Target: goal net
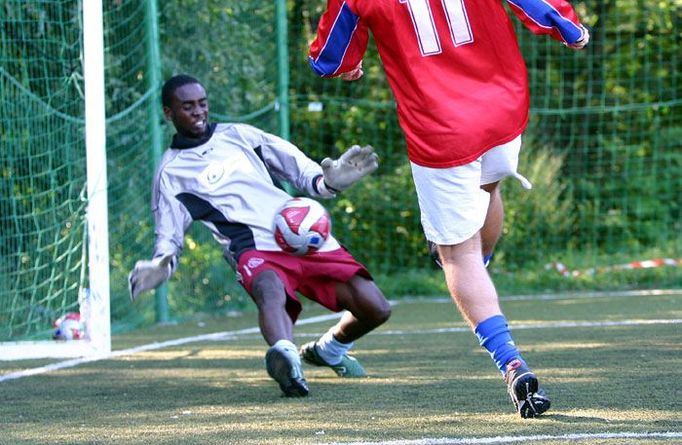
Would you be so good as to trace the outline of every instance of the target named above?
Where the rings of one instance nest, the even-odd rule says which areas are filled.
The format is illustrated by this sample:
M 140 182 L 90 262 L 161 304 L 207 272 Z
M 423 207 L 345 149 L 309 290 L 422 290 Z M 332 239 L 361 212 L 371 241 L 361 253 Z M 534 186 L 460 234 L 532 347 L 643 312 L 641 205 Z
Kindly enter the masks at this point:
M 83 3 L 54 1 L 47 5 L 33 5 L 28 2 L 11 1 L 3 7 L 0 79 L 0 95 L 2 106 L 2 136 L 0 210 L 0 360 L 47 357 L 68 357 L 108 353 L 110 346 L 106 152 L 103 59 L 102 11 L 100 1 L 89 0 Z M 80 316 L 80 322 L 64 330 L 60 341 L 50 340 L 55 330 L 54 321 L 72 312 Z
M 163 56 L 164 77 L 181 72 L 193 74 L 204 81 L 211 94 L 213 120 L 248 122 L 278 135 L 282 108 L 278 99 L 278 59 L 276 31 L 275 9 L 281 10 L 280 18 L 286 22 L 285 2 L 243 2 L 231 0 L 211 4 L 124 0 L 101 3 L 103 28 L 87 37 L 94 20 L 84 14 L 96 2 L 80 0 L 5 1 L 0 7 L 0 93 L 2 112 L 0 119 L 0 320 L 0 358 L 8 358 L 8 344 L 14 345 L 14 352 L 43 350 L 52 355 L 81 355 L 84 342 L 52 342 L 53 321 L 73 311 L 87 316 L 80 304 L 98 301 L 108 286 L 110 307 L 89 312 L 109 314 L 114 332 L 157 320 L 157 299 L 148 294 L 131 305 L 127 293 L 127 275 L 136 260 L 150 257 L 155 233 L 150 208 L 151 180 L 155 164 L 173 129 L 164 124 L 159 95 L 162 78 L 160 49 L 168 49 Z M 182 265 L 170 286 L 169 312 L 176 316 L 207 307 L 203 300 L 211 299 L 210 310 L 229 311 L 249 303 L 209 235 L 194 227 L 188 237 Z M 91 156 L 89 144 L 96 151 L 104 149 L 104 142 L 87 143 L 88 117 L 88 63 L 98 66 L 95 56 L 85 55 L 86 44 L 98 36 L 103 39 L 103 57 L 106 142 L 106 169 L 93 173 L 94 181 L 88 186 L 89 162 L 105 162 L 100 153 Z M 108 198 L 109 234 L 92 232 L 106 230 L 106 202 L 96 201 L 99 210 L 92 211 L 93 198 Z M 210 27 L 212 33 L 197 34 L 200 44 L 185 36 Z M 161 22 L 173 27 L 173 32 L 159 28 Z M 109 270 L 97 261 L 110 260 Z M 201 11 L 191 18 L 186 11 Z M 94 325 L 106 326 L 106 320 Z
M 157 300 L 150 293 L 131 304 L 127 294 L 127 275 L 136 260 L 149 258 L 155 237 L 149 202 L 153 169 L 173 129 L 163 122 L 158 92 L 162 80 L 180 72 L 194 75 L 208 87 L 213 122 L 246 122 L 290 139 L 313 159 L 335 157 L 352 144 L 372 144 L 380 155 L 380 169 L 327 205 L 334 222 L 334 235 L 370 269 L 385 292 L 430 291 L 443 280 L 428 256 L 396 107 L 372 39 L 364 59 L 365 75 L 358 83 L 316 78 L 305 60 L 325 3 L 317 0 L 284 1 L 118 0 L 103 2 L 103 55 L 106 144 L 93 142 L 95 152 L 106 145 L 106 194 L 103 189 L 104 170 L 92 175 L 101 180 L 88 183 L 89 162 L 104 163 L 104 156 L 88 154 L 86 97 L 91 91 L 86 65 L 95 57 L 85 56 L 86 30 L 93 22 L 82 13 L 97 0 L 3 0 L 0 9 L 0 342 L 22 342 L 17 349 L 37 351 L 38 347 L 25 348 L 26 341 L 41 341 L 50 352 L 79 355 L 85 351 L 66 351 L 88 342 L 56 342 L 51 340 L 54 320 L 70 312 L 88 313 L 88 303 L 101 298 L 97 286 L 108 287 L 113 332 L 157 320 Z M 587 49 L 574 53 L 550 38 L 535 36 L 512 17 L 527 65 L 531 90 L 531 120 L 525 135 L 519 170 L 535 184 L 533 193 L 523 193 L 514 182 L 504 184 L 505 228 L 490 269 L 503 293 L 679 287 L 682 271 L 682 209 L 680 179 L 682 124 L 680 65 L 679 9 L 667 2 L 599 1 L 572 2 L 593 33 Z M 172 318 L 190 317 L 199 312 L 222 314 L 254 306 L 222 259 L 222 252 L 203 228 L 196 224 L 186 236 L 181 265 L 168 285 L 167 308 Z M 97 197 L 108 199 L 108 236 L 92 232 L 105 229 L 107 206 Z M 90 253 L 90 243 L 107 243 L 92 247 L 104 256 Z M 109 259 L 108 279 L 102 262 Z M 94 215 L 103 219 L 92 227 Z M 104 137 L 102 129 L 90 135 Z

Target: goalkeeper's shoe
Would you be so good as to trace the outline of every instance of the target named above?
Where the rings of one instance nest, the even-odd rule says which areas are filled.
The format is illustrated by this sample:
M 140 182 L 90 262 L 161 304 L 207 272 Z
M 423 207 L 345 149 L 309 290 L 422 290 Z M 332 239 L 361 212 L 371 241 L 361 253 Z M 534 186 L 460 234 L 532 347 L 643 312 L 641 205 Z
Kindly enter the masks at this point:
M 333 365 L 328 363 L 319 356 L 316 347 L 316 342 L 309 342 L 301 347 L 299 352 L 300 356 L 306 363 L 317 366 L 325 366 L 331 368 L 340 377 L 350 378 L 361 377 L 366 377 L 367 373 L 357 359 L 346 354 L 343 355 L 341 361 L 337 364 Z
M 515 359 L 507 364 L 505 376 L 504 378 L 508 388 L 508 392 L 516 409 L 522 418 L 533 418 L 539 416 L 550 408 L 550 401 L 546 396 L 544 390 L 539 385 L 537 377 L 527 366 L 521 359 Z
M 286 397 L 304 397 L 308 395 L 309 389 L 301 368 L 301 364 L 297 355 L 293 352 L 273 346 L 267 351 L 265 359 L 267 372 L 279 385 L 282 391 Z

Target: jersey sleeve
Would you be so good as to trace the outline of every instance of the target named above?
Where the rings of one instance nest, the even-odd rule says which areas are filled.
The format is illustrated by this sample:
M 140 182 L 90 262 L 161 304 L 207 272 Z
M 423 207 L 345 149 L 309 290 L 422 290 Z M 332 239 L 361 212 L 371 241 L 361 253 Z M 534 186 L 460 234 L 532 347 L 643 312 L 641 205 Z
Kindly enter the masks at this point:
M 561 0 L 507 0 L 507 2 L 516 16 L 535 34 L 548 34 L 553 38 L 567 44 L 573 44 L 580 40 L 583 36 L 583 28 L 573 8 L 567 1 Z
M 335 196 L 324 188 L 318 188 L 317 184 L 319 179 L 323 177 L 322 169 L 320 165 L 311 159 L 296 146 L 282 138 L 265 132 L 261 132 L 262 135 L 261 152 L 263 160 L 268 170 L 277 177 L 288 181 L 298 190 L 306 193 L 311 196 L 326 198 Z
M 354 70 L 362 60 L 368 44 L 368 29 L 357 14 L 355 14 L 345 0 L 328 0 L 327 9 L 323 14 L 318 25 L 316 38 L 310 46 L 308 61 L 313 71 L 321 77 L 333 77 Z
M 174 273 L 178 263 L 178 259 L 182 251 L 184 240 L 184 234 L 191 224 L 192 220 L 191 216 L 182 204 L 173 196 L 172 192 L 164 182 L 162 174 L 160 172 L 156 174 L 153 190 L 152 201 L 152 208 L 154 216 L 155 226 L 155 244 L 153 254 L 153 259 L 171 254 L 173 257 L 171 261 L 172 271 Z

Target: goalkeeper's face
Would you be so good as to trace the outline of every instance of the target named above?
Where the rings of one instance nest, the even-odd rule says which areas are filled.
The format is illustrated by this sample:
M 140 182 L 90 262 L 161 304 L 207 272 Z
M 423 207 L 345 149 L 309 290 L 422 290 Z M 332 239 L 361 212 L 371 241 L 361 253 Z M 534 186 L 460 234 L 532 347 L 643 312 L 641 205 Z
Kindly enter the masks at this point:
M 172 121 L 176 129 L 181 135 L 192 138 L 201 138 L 206 132 L 208 125 L 208 113 L 209 107 L 206 92 L 202 85 L 195 83 L 191 83 L 180 86 L 176 89 L 173 94 L 170 106 L 164 107 L 164 113 L 167 119 Z

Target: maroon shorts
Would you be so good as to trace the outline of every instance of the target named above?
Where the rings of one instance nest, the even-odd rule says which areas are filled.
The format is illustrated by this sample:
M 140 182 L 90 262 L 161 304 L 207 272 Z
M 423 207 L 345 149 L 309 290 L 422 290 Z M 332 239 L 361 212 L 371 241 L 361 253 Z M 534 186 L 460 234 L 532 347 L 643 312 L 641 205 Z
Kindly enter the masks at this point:
M 356 274 L 371 279 L 371 275 L 364 266 L 355 260 L 344 247 L 330 252 L 318 252 L 303 256 L 297 256 L 284 252 L 278 252 L 251 250 L 241 253 L 237 267 L 237 275 L 238 279 L 247 292 L 251 294 L 253 280 L 257 275 L 266 270 L 271 270 L 277 273 L 284 285 L 288 297 L 286 307 L 290 318 L 295 322 L 302 308 L 297 292 L 331 310 L 335 312 L 342 310 L 337 301 L 336 294 L 336 283 L 341 282 L 346 282 Z

